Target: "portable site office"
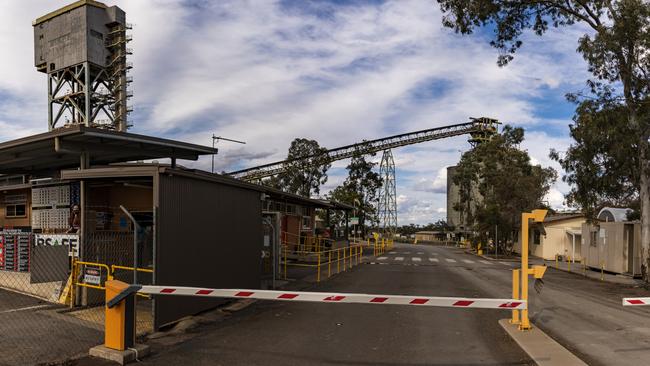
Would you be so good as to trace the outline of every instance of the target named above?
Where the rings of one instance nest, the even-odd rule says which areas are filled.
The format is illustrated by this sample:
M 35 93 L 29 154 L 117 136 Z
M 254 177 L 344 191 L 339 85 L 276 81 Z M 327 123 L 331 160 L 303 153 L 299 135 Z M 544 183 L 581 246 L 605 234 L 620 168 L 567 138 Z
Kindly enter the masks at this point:
M 176 159 L 196 160 L 200 155 L 216 153 L 211 148 L 170 140 L 76 125 L 0 144 L 0 174 L 13 174 L 26 176 L 20 182 L 8 179 L 2 190 L 5 216 L 0 217 L 2 227 L 13 226 L 13 230 L 3 230 L 0 236 L 15 239 L 16 244 L 0 240 L 0 246 L 12 244 L 12 253 L 2 249 L 2 260 L 26 261 L 27 267 L 0 268 L 0 286 L 9 287 L 52 300 L 63 290 L 69 277 L 71 256 L 77 256 L 82 261 L 133 268 L 133 226 L 119 208 L 121 204 L 133 213 L 141 228 L 137 233 L 139 246 L 138 267 L 153 268 L 153 273 L 143 272 L 139 277 L 144 282 L 212 287 L 260 287 L 260 253 L 262 242 L 262 187 L 206 172 L 186 170 L 176 166 Z M 165 324 L 215 305 L 215 300 L 187 301 L 177 298 L 164 298 L 152 302 L 155 329 Z M 19 225 L 7 224 L 18 219 L 5 217 L 11 204 L 15 213 L 17 205 L 6 201 L 9 192 L 20 192 L 26 196 L 19 209 L 24 211 Z M 85 288 L 75 296 L 75 304 L 83 305 L 102 300 L 101 291 Z M 172 165 L 138 164 L 106 165 L 124 162 L 159 158 L 172 158 Z M 71 229 L 68 221 L 74 206 L 79 206 L 79 220 L 76 228 Z M 117 268 L 116 277 L 130 281 L 133 270 Z M 29 253 L 23 255 L 18 245 L 22 237 L 27 237 Z

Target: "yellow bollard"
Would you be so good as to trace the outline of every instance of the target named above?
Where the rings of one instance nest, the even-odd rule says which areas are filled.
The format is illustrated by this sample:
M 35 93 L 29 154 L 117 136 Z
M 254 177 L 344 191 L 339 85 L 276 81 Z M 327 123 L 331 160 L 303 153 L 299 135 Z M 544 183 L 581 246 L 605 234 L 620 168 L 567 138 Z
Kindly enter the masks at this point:
M 567 261 L 568 265 L 568 272 L 571 272 L 571 259 L 572 258 L 568 257 L 568 263 Z
M 328 279 L 331 275 L 331 251 L 332 250 L 328 251 Z
M 556 253 L 555 258 L 556 269 L 559 269 L 559 263 L 558 256 Z
M 515 299 L 519 299 L 519 286 L 520 288 L 519 279 L 519 274 L 520 270 L 519 269 L 515 269 L 513 270 L 512 271 L 512 298 Z M 519 310 L 513 310 L 512 313 L 512 318 L 510 321 L 511 324 L 518 324 L 520 323 L 519 314 Z

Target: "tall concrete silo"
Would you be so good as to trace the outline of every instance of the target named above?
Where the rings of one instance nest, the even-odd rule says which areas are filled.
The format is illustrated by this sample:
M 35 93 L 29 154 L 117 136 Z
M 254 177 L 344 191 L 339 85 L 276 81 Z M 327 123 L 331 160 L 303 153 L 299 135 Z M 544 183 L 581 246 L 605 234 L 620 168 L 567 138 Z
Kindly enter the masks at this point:
M 70 124 L 79 124 L 121 131 L 127 131 L 128 99 L 131 95 L 127 88 L 130 80 L 127 73 L 131 66 L 125 58 L 132 52 L 126 47 L 130 39 L 126 32 L 130 27 L 126 22 L 125 12 L 116 6 L 108 6 L 100 2 L 89 0 L 81 0 L 38 18 L 33 22 L 34 32 L 35 65 L 37 70 L 47 74 L 48 96 L 48 124 L 50 130 Z

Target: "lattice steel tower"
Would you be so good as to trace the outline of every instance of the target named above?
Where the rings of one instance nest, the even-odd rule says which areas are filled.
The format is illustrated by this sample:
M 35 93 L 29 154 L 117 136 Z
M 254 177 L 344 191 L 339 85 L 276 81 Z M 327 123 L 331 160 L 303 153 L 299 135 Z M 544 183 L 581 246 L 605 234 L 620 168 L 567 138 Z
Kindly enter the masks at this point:
M 378 204 L 379 222 L 383 230 L 384 236 L 392 239 L 396 233 L 397 225 L 396 183 L 395 172 L 395 165 L 391 149 L 387 149 L 383 151 L 382 158 L 380 165 L 380 175 L 383 181 L 383 185 L 380 191 Z
M 109 7 L 102 3 L 90 0 L 81 0 L 34 20 L 35 64 L 37 70 L 47 74 L 48 92 L 48 126 L 50 130 L 67 125 L 75 124 L 121 131 L 127 131 L 127 116 L 130 111 L 126 101 L 133 95 L 127 88 L 132 79 L 126 74 L 132 66 L 125 58 L 132 52 L 126 46 L 132 37 L 125 32 L 131 27 L 126 23 L 125 12 L 116 6 Z

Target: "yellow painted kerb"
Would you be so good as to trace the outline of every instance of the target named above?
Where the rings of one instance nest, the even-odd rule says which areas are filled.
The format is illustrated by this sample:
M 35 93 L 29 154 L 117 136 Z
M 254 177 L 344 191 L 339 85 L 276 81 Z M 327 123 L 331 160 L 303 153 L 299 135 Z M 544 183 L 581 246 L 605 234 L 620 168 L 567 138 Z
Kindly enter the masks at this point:
M 104 9 L 108 8 L 107 5 L 97 1 L 89 0 L 80 0 L 45 15 L 40 17 L 33 21 L 32 25 L 35 26 L 53 18 L 60 15 L 82 6 L 88 5 L 93 6 Z

